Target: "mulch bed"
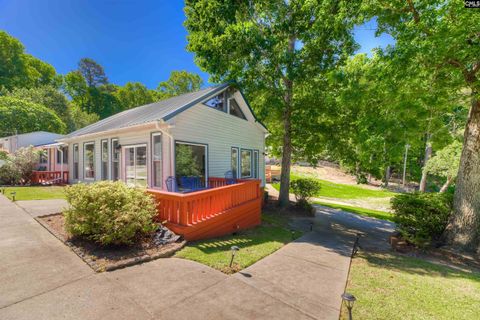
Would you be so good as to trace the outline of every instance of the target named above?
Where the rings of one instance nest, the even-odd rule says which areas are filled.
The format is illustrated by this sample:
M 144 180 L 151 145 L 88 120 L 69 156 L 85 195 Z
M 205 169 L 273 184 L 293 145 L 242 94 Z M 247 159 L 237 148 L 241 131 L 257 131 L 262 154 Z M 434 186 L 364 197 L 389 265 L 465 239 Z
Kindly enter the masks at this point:
M 389 240 L 393 250 L 397 252 L 411 256 L 420 258 L 440 261 L 452 266 L 472 268 L 480 271 L 480 257 L 471 254 L 459 252 L 450 248 L 445 246 L 420 249 L 415 246 L 404 239 L 398 232 L 390 236 Z
M 160 245 L 155 241 L 155 235 L 143 238 L 134 245 L 130 246 L 101 246 L 95 242 L 72 236 L 66 232 L 64 226 L 65 220 L 62 213 L 57 213 L 36 218 L 37 221 L 56 237 L 69 247 L 93 269 L 97 272 L 109 271 L 149 261 L 160 258 L 169 257 L 185 246 L 186 241 L 182 240 L 178 240 L 177 242 Z

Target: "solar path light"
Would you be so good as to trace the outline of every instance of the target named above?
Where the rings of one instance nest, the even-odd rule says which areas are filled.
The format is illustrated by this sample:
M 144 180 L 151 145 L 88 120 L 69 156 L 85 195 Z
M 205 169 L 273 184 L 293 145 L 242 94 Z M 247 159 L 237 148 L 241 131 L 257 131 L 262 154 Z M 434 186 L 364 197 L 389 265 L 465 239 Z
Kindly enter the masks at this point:
M 356 300 L 355 296 L 354 296 L 351 294 L 346 292 L 341 295 L 342 299 L 346 306 L 348 310 L 349 318 L 349 320 L 352 320 L 352 309 L 354 304 Z
M 232 246 L 231 249 L 231 260 L 229 266 L 231 268 L 237 251 L 239 251 L 239 247 L 237 246 Z

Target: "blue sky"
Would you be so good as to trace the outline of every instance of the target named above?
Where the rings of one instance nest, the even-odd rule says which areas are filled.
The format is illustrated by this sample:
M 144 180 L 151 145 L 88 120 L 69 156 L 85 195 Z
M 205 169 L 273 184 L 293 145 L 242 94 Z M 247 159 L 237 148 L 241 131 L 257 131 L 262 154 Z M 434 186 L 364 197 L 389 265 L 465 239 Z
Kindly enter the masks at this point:
M 0 0 L 0 28 L 20 40 L 25 46 L 27 52 L 53 65 L 59 73 L 64 74 L 76 68 L 81 57 L 90 57 L 103 65 L 111 82 L 122 85 L 129 81 L 139 81 L 154 89 L 159 82 L 167 79 L 172 70 L 186 70 L 198 73 L 207 81 L 208 74 L 201 72 L 194 62 L 194 55 L 185 50 L 187 34 L 182 24 L 184 20 L 183 1 L 177 0 L 145 0 L 141 1 L 113 0 L 106 1 L 74 0 Z M 355 30 L 355 37 L 361 46 L 360 52 L 369 52 L 372 48 L 392 43 L 392 39 L 385 34 L 377 39 L 374 35 L 375 21 L 366 25 L 360 26 Z

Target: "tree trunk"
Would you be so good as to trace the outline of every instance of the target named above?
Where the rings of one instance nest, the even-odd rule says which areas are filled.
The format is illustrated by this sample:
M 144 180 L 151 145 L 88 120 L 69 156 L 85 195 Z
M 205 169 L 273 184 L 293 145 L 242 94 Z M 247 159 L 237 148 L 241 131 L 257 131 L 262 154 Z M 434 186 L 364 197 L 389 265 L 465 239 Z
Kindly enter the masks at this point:
M 283 76 L 283 81 L 285 88 L 285 93 L 284 97 L 285 107 L 283 118 L 284 133 L 283 138 L 282 161 L 279 198 L 279 206 L 283 208 L 289 205 L 290 174 L 292 147 L 291 136 L 292 132 L 291 123 L 292 106 L 293 92 L 293 81 L 287 77 L 290 75 L 287 67 L 286 76 Z M 293 54 L 295 47 L 296 37 L 294 36 L 289 37 L 288 50 L 289 54 Z
M 454 212 L 450 223 L 446 233 L 448 242 L 452 245 L 465 250 L 480 252 L 480 102 L 476 96 L 475 90 L 472 94 L 472 104 L 467 121 L 464 137 L 463 147 L 458 175 L 456 182 L 456 187 L 454 199 Z
M 439 191 L 441 193 L 442 193 L 446 192 L 448 188 L 452 181 L 451 177 L 447 177 L 447 180 L 446 181 Z
M 290 105 L 287 105 L 284 115 L 283 123 L 284 125 L 284 131 L 283 142 L 282 157 L 279 198 L 279 206 L 284 208 L 284 207 L 288 206 L 289 202 L 290 173 L 291 161 L 292 148 L 291 139 L 291 109 Z
M 390 176 L 391 178 L 391 166 L 387 166 L 385 170 L 384 177 L 384 187 L 388 187 Z
M 424 168 L 431 156 L 432 152 L 432 148 L 430 140 L 430 136 L 431 135 L 427 134 L 427 138 L 425 151 L 423 167 Z M 423 169 L 419 189 L 420 192 L 426 192 L 427 178 L 428 173 L 424 170 Z

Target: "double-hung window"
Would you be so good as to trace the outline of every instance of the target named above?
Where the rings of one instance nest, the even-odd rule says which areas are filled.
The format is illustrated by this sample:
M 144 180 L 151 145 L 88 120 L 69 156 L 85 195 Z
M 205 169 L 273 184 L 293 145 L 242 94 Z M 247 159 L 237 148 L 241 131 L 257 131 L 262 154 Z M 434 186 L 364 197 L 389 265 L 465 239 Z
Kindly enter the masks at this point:
M 242 149 L 241 152 L 241 178 L 251 178 L 252 176 L 252 150 Z
M 153 187 L 162 188 L 162 140 L 161 133 L 152 133 L 152 139 L 151 143 L 152 147 L 152 168 L 153 176 L 152 174 L 153 183 Z
M 79 148 L 78 144 L 74 144 L 73 147 L 73 179 L 78 180 L 79 178 Z
M 101 164 L 102 162 L 101 170 L 101 174 L 102 180 L 108 180 L 108 170 L 109 150 L 109 144 L 107 139 L 101 141 Z
M 89 143 L 84 143 L 84 178 L 87 179 L 94 180 L 95 178 L 95 143 L 93 142 L 87 142 Z
M 111 180 L 115 181 L 119 179 L 120 161 L 120 149 L 119 140 L 117 139 L 112 139 L 111 142 Z

